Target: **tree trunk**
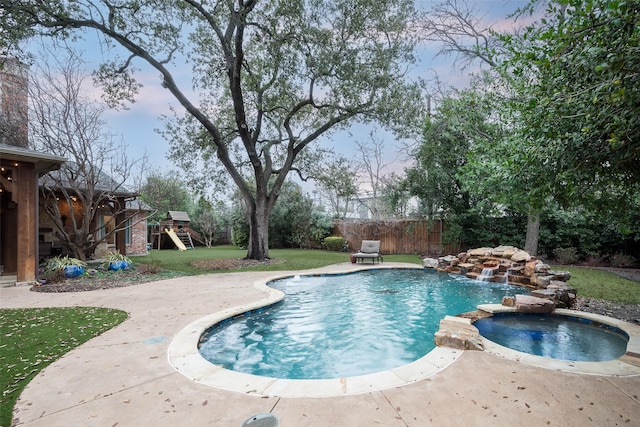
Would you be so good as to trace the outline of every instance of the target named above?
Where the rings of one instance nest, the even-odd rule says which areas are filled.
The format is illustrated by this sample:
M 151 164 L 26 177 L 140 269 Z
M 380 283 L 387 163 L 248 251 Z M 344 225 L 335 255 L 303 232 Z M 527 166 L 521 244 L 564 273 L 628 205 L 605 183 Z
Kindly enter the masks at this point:
M 540 226 L 540 214 L 539 210 L 534 212 L 530 212 L 527 217 L 527 230 L 526 235 L 525 246 L 524 250 L 528 252 L 531 256 L 536 256 L 537 254 Z
M 246 259 L 264 260 L 269 258 L 269 248 L 268 244 L 269 232 L 269 216 L 270 211 L 267 207 L 266 202 L 262 201 L 257 201 L 257 205 L 253 203 L 247 210 L 247 217 L 249 223 L 250 233 L 248 245 L 248 249 Z
M 70 239 L 67 243 L 63 242 L 63 245 L 67 246 L 71 253 L 73 257 L 82 261 L 86 261 L 87 258 L 84 250 L 83 239 L 79 237 L 82 231 L 81 229 L 76 229 L 74 235 L 73 239 Z
M 126 215 L 124 210 L 126 205 L 124 197 L 118 198 L 116 205 L 119 206 L 114 213 L 115 223 L 117 228 L 115 232 L 116 248 L 117 252 L 123 255 L 127 255 L 126 244 Z

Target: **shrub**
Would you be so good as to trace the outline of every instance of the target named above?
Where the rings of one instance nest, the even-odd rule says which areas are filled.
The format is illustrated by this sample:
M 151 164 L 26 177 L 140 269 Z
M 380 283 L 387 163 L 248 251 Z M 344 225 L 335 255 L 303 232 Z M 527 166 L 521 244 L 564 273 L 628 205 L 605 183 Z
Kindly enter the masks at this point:
M 343 248 L 345 244 L 345 240 L 343 237 L 337 236 L 329 236 L 324 239 L 324 244 L 326 249 L 330 251 L 342 251 Z
M 333 227 L 333 220 L 322 212 L 313 211 L 309 216 L 309 219 L 305 225 L 300 223 L 295 226 L 290 239 L 291 243 L 300 248 L 318 248 L 322 246 L 325 238 L 331 234 Z
M 249 225 L 246 219 L 240 211 L 236 210 L 232 218 L 231 222 L 232 240 L 232 244 L 240 248 L 245 249 L 248 247 L 250 230 Z
M 116 250 L 108 253 L 105 259 L 103 266 L 108 269 L 115 270 L 129 268 L 134 263 L 128 257 L 122 254 Z
M 47 284 L 48 283 L 60 283 L 64 282 L 67 278 L 65 274 L 64 269 L 53 269 L 51 270 L 46 270 L 42 273 L 41 278 L 45 280 Z
M 269 224 L 269 248 L 307 248 L 320 246 L 324 238 L 332 232 L 333 226 L 332 219 L 325 214 L 316 210 L 312 199 L 303 194 L 301 187 L 297 183 L 287 182 L 282 187 L 280 196 L 270 215 Z M 241 248 L 247 248 L 249 244 L 249 227 L 242 204 L 238 203 L 233 208 L 230 222 L 232 229 L 232 243 Z
M 133 262 L 127 256 L 122 254 L 117 250 L 115 251 L 109 252 L 105 258 L 106 263 L 107 262 L 122 261 L 128 262 L 129 264 L 133 264 Z
M 44 278 L 48 281 L 58 283 L 64 280 L 59 276 L 66 276 L 66 278 L 72 278 L 84 274 L 84 269 L 87 265 L 87 263 L 81 260 L 64 255 L 66 256 L 56 256 L 48 259 L 44 266 Z
M 554 255 L 557 262 L 561 264 L 574 264 L 578 259 L 577 251 L 575 247 L 571 247 L 567 248 L 557 248 L 553 250 Z
M 70 266 L 74 266 L 85 267 L 88 265 L 84 261 L 74 258 L 70 257 L 67 255 L 63 256 L 59 255 L 48 259 L 44 267 L 45 271 L 64 270 L 65 267 Z
M 614 267 L 619 267 L 621 268 L 630 267 L 634 265 L 636 261 L 634 257 L 621 253 L 617 253 L 611 257 L 611 265 Z
M 588 255 L 585 261 L 585 264 L 590 267 L 596 267 L 601 266 L 606 263 L 605 262 L 607 257 L 608 256 L 597 253 L 593 253 Z

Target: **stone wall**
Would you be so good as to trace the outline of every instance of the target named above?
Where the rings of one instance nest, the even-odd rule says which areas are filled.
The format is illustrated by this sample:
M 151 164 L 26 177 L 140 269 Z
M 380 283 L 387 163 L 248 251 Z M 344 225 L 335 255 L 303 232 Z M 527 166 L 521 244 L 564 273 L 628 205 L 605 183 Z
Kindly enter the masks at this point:
M 565 271 L 553 271 L 551 267 L 522 250 L 511 246 L 500 246 L 495 248 L 486 247 L 473 249 L 459 254 L 436 258 L 425 258 L 422 265 L 426 268 L 431 268 L 441 272 L 463 275 L 471 279 L 506 283 L 531 289 L 531 296 L 551 300 L 556 308 L 569 308 L 575 303 L 576 291 L 567 282 L 570 278 L 570 273 Z

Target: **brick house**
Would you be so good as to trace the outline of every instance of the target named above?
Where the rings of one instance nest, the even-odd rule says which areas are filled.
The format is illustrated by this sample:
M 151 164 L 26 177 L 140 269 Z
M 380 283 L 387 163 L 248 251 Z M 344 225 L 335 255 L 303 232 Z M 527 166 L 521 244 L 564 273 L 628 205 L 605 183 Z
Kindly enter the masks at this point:
M 29 149 L 28 132 L 28 66 L 15 59 L 0 56 L 0 286 L 22 283 L 32 283 L 36 278 L 39 260 L 46 256 L 63 250 L 54 232 L 56 228 L 49 217 L 43 210 L 42 177 L 49 172 L 64 168 L 66 158 Z M 111 238 L 106 249 L 115 248 L 126 254 L 146 254 L 146 216 L 145 207 L 135 200 L 135 195 L 125 192 L 113 194 L 113 199 L 127 204 L 127 209 L 118 214 L 129 220 L 131 225 Z M 100 221 L 109 221 L 110 211 L 105 207 L 96 218 Z M 60 204 L 61 210 L 66 209 Z
M 137 201 L 127 202 L 127 216 L 131 215 L 131 218 L 126 221 L 130 224 L 124 232 L 125 251 L 119 251 L 128 255 L 144 255 L 148 254 L 147 245 L 147 224 L 146 217 L 149 209 L 142 205 Z M 43 206 L 40 203 L 39 210 L 39 254 L 41 258 L 50 255 L 62 254 L 64 251 L 61 244 L 55 234 L 55 225 L 53 221 L 44 210 Z M 107 253 L 117 250 L 117 233 L 107 238 L 104 244 L 98 246 L 94 254 L 94 258 L 102 258 Z M 102 224 L 106 224 L 108 230 L 111 219 L 111 212 L 107 209 L 102 208 L 98 212 L 98 221 Z M 61 207 L 61 210 L 68 213 L 70 209 Z
M 92 183 L 93 206 L 98 205 L 97 211 L 90 216 L 91 222 L 89 229 L 96 231 L 96 236 L 87 236 L 87 239 L 105 240 L 96 247 L 94 253 L 86 255 L 92 258 L 102 259 L 108 252 L 117 251 L 126 255 L 147 255 L 147 215 L 152 210 L 137 198 L 137 194 L 122 188 L 104 173 L 100 173 L 96 182 Z M 40 179 L 39 228 L 39 238 L 41 250 L 40 257 L 61 253 L 65 253 L 59 234 L 62 232 L 73 235 L 74 231 L 73 223 L 81 224 L 85 219 L 83 207 L 76 195 L 84 190 L 65 183 L 64 172 L 66 168 L 74 168 L 74 162 L 66 162 L 59 171 L 53 171 Z M 53 218 L 47 212 L 47 204 L 55 203 L 60 215 Z M 56 201 L 52 198 L 55 193 Z M 114 232 L 115 227 L 120 228 Z

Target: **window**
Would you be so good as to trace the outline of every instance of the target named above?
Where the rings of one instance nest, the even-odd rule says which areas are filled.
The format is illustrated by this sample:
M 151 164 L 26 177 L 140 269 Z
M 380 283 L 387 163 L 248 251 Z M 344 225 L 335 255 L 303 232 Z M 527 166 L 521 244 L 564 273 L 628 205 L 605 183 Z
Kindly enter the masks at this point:
M 106 235 L 112 232 L 115 228 L 115 220 L 113 216 L 105 215 L 99 217 L 99 225 L 98 238 L 102 239 Z M 130 218 L 125 221 L 125 245 L 131 245 L 132 239 L 132 222 Z M 116 244 L 116 234 L 114 233 L 105 240 L 109 244 Z
M 132 241 L 131 219 L 132 218 L 130 218 L 125 221 L 125 244 L 127 245 L 131 245 Z
M 115 226 L 115 221 L 112 216 L 104 215 L 105 216 L 100 216 L 99 220 L 99 224 L 100 228 L 98 232 L 98 236 L 101 240 L 106 235 L 110 233 L 114 230 Z M 109 244 L 115 244 L 115 234 L 111 234 L 105 241 Z

